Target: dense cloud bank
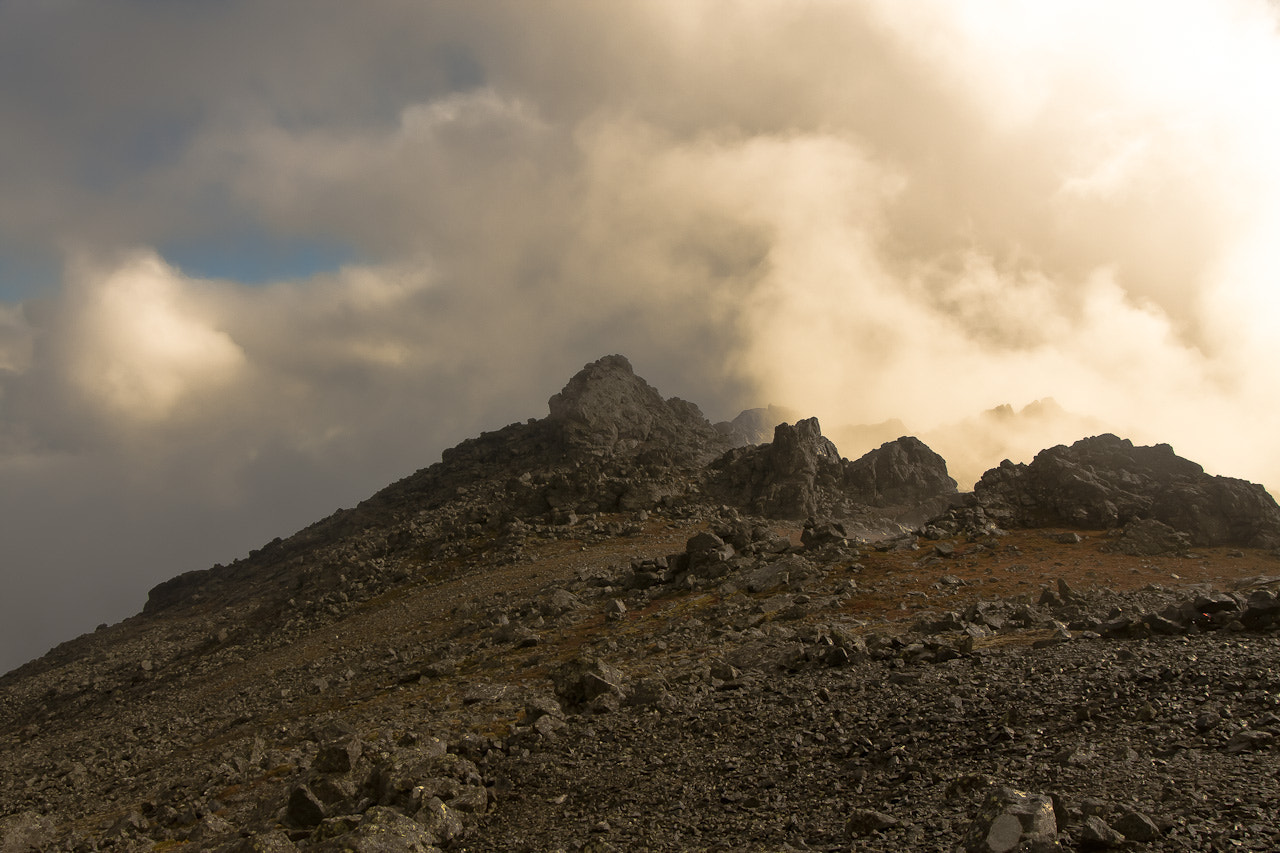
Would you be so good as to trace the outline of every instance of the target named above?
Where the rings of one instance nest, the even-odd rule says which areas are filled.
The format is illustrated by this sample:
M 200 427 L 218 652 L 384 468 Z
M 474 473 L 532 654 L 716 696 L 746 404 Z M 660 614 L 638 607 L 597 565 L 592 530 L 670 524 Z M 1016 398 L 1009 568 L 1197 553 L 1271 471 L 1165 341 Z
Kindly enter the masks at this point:
M 233 2 L 177 7 L 89 1 L 1 6 L 0 256 L 7 302 L 0 303 L 0 456 L 7 584 L 3 669 L 71 633 L 136 610 L 145 587 L 176 572 L 231 558 L 435 459 L 440 449 L 478 431 L 545 412 L 545 399 L 586 360 L 623 351 L 661 391 L 695 400 L 714 418 L 773 401 L 838 425 L 900 419 L 950 459 L 963 488 L 999 458 L 1078 438 L 1082 423 L 1173 446 L 1216 472 L 1280 484 L 1274 373 L 1280 195 L 1280 122 L 1268 102 L 1280 79 L 1275 10 L 1260 0 L 1176 3 L 721 2 Z M 1077 419 L 966 420 L 984 409 L 1052 397 Z M 273 248 L 302 245 L 336 261 L 304 275 L 266 277 Z

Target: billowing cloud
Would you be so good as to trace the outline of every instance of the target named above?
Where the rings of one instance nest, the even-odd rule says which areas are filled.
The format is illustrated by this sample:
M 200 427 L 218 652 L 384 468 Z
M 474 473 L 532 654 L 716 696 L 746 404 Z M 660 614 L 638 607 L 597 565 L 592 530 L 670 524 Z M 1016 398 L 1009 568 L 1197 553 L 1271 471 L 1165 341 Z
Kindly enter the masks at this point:
M 135 611 L 148 584 L 235 555 L 361 497 L 478 431 L 544 412 L 545 399 L 586 360 L 621 351 L 661 390 L 697 401 L 715 418 L 770 401 L 820 416 L 830 429 L 897 418 L 938 445 L 963 482 L 995 462 L 1102 427 L 1174 447 L 1216 471 L 1280 485 L 1274 370 L 1280 314 L 1280 125 L 1268 98 L 1280 85 L 1276 9 L 1264 0 L 1194 0 L 1184 3 L 831 0 L 427 3 L 239 0 L 190 8 L 72 2 L 0 5 L 0 124 L 0 249 L 11 269 L 64 271 L 0 309 L 0 508 L 7 554 L 6 666 L 91 623 Z M 300 243 L 341 262 L 289 276 L 236 276 L 272 246 Z M 1053 397 L 1021 418 L 977 412 Z M 225 255 L 213 273 L 188 258 Z
M 68 289 L 75 314 L 53 342 L 69 345 L 66 368 L 75 393 L 91 405 L 108 408 L 114 417 L 153 420 L 168 418 L 196 392 L 214 392 L 231 381 L 244 363 L 243 353 L 225 332 L 212 327 L 201 317 L 196 295 L 184 292 L 174 273 L 155 255 L 149 254 L 128 259 L 102 279 L 73 283 Z

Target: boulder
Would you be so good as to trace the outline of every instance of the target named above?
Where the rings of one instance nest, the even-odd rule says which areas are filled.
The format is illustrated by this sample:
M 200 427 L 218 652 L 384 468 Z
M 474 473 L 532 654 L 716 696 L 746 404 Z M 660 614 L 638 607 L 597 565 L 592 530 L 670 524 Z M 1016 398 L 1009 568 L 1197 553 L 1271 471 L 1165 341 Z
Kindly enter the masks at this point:
M 587 656 L 568 662 L 553 672 L 552 679 L 555 692 L 567 707 L 577 707 L 590 703 L 603 696 L 611 696 L 619 700 L 626 698 L 626 678 L 620 670 L 604 662 Z
M 1166 524 L 1154 519 L 1140 519 L 1127 524 L 1104 546 L 1107 551 L 1135 556 L 1185 555 L 1190 549 L 1190 538 L 1188 534 L 1178 531 Z
M 1161 832 L 1156 822 L 1143 813 L 1130 810 L 1123 813 L 1119 819 L 1114 822 L 1114 829 L 1122 834 L 1128 841 L 1147 843 L 1157 840 L 1160 836 Z
M 892 816 L 881 812 L 869 809 L 854 808 L 846 821 L 846 834 L 850 839 L 854 839 L 898 826 L 900 822 Z
M 45 843 L 51 835 L 54 828 L 54 821 L 30 811 L 27 811 L 0 819 L 0 849 L 6 853 L 37 853 L 45 848 Z
M 1051 797 L 1000 787 L 989 793 L 964 838 L 964 847 L 967 853 L 1008 853 L 1015 850 L 1042 853 L 1061 849 L 1057 839 L 1057 823 Z
M 348 773 L 354 768 L 362 753 L 362 744 L 357 737 L 347 737 L 340 740 L 322 745 L 318 751 L 312 767 L 317 773 L 330 774 L 339 774 Z
M 294 788 L 288 800 L 285 817 L 287 822 L 292 825 L 303 828 L 308 828 L 316 826 L 327 816 L 324 804 L 311 790 L 307 785 L 303 784 Z
M 347 853 L 431 853 L 438 850 L 437 844 L 442 840 L 440 833 L 390 808 L 375 806 L 368 809 L 356 830 L 339 836 L 310 849 Z

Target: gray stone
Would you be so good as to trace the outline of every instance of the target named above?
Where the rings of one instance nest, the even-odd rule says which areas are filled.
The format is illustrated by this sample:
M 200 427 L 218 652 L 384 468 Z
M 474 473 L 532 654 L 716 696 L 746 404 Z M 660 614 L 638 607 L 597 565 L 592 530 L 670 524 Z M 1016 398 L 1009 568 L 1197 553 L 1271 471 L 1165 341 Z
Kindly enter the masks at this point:
M 847 836 L 854 838 L 861 837 L 899 825 L 899 819 L 884 813 L 869 809 L 852 809 L 847 820 L 845 828 Z
M 1056 817 L 1050 797 L 1003 787 L 990 792 L 964 838 L 966 853 L 1008 853 L 1019 848 L 1037 852 L 1058 850 Z
M 376 806 L 367 809 L 358 827 L 353 831 L 328 840 L 310 849 L 332 853 L 438 853 L 436 836 L 425 826 L 391 808 Z
M 324 745 L 318 751 L 312 766 L 315 771 L 321 773 L 349 773 L 355 766 L 361 755 L 362 745 L 358 738 L 351 737 L 338 742 Z
M 549 695 L 541 694 L 535 694 L 527 699 L 525 703 L 525 721 L 534 721 L 544 716 L 550 716 L 558 718 L 564 718 L 564 712 L 559 702 Z
M 804 524 L 801 536 L 802 545 L 807 549 L 823 547 L 829 545 L 846 545 L 848 534 L 843 524 L 833 521 L 827 521 L 819 522 L 811 520 Z
M 1277 737 L 1269 732 L 1246 729 L 1236 733 L 1228 742 L 1226 748 L 1228 752 L 1236 753 L 1269 750 L 1274 744 Z
M 539 609 L 542 615 L 547 618 L 553 618 L 562 614 L 581 609 L 585 606 L 579 597 L 564 589 L 555 589 L 547 596 L 542 599 L 539 605 Z
M 49 819 L 30 811 L 21 813 L 0 819 L 0 850 L 4 853 L 40 853 L 47 848 L 47 841 L 52 836 L 53 822 Z
M 483 785 L 460 785 L 453 796 L 449 798 L 446 804 L 448 808 L 456 811 L 475 814 L 483 814 L 487 809 L 489 801 L 487 790 Z M 547 716 L 546 721 L 555 719 Z
M 789 579 L 789 565 L 781 561 L 776 561 L 760 565 L 743 573 L 739 579 L 740 585 L 749 592 L 758 593 L 772 591 L 786 585 Z
M 1124 526 L 1119 535 L 1109 540 L 1106 547 L 1108 551 L 1135 556 L 1181 555 L 1189 552 L 1192 543 L 1189 535 L 1181 532 L 1158 520 L 1149 518 L 1136 520 Z
M 325 806 L 306 784 L 296 786 L 290 795 L 286 809 L 286 821 L 292 825 L 304 828 L 308 828 L 316 826 L 327 816 Z
M 1119 846 L 1125 842 L 1125 836 L 1113 828 L 1098 815 L 1089 815 L 1083 822 L 1079 830 L 1079 838 L 1082 843 L 1093 848 L 1103 848 Z
M 566 724 L 562 719 L 548 715 L 536 719 L 532 725 L 533 729 L 546 740 L 551 741 L 557 740 L 560 732 L 566 728 Z
M 1113 823 L 1114 829 L 1123 834 L 1127 840 L 1139 842 L 1149 842 L 1157 840 L 1162 835 L 1158 826 L 1148 815 L 1135 811 L 1127 811 Z
M 701 554 L 712 551 L 717 551 L 725 546 L 725 541 L 715 534 L 709 531 L 702 531 L 689 538 L 686 543 L 685 551 L 689 554 Z
M 322 776 L 312 780 L 308 786 L 313 794 L 325 807 L 325 812 L 330 813 L 342 810 L 342 806 L 354 803 L 357 791 L 355 783 L 349 778 L 342 776 Z
M 446 844 L 463 832 L 463 824 L 461 818 L 456 810 L 446 805 L 437 798 L 433 797 L 424 802 L 414 816 L 414 820 L 422 827 L 429 844 Z
M 551 675 L 556 694 L 569 706 L 581 705 L 592 701 L 603 695 L 611 695 L 620 700 L 626 697 L 625 677 L 619 669 L 601 661 L 590 658 L 583 658 L 565 663 Z

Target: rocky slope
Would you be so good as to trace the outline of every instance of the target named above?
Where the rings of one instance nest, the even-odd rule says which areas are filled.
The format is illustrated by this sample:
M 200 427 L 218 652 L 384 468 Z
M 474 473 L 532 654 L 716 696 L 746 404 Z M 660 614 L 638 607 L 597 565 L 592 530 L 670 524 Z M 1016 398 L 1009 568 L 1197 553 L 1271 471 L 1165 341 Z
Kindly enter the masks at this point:
M 913 438 L 900 438 L 857 460 L 844 460 L 813 419 L 776 426 L 772 444 L 733 448 L 732 431 L 709 424 L 693 404 L 663 398 L 616 355 L 587 366 L 549 403 L 549 416 L 480 436 L 368 500 L 231 564 L 178 577 L 154 589 L 143 614 L 65 644 L 0 681 L 0 851 L 56 850 L 389 851 L 462 850 L 1273 850 L 1280 846 L 1280 786 L 1273 772 L 1280 721 L 1280 584 L 1269 495 L 1252 485 L 1209 477 L 1165 448 L 1137 448 L 1107 435 L 991 472 L 963 506 L 941 458 Z

